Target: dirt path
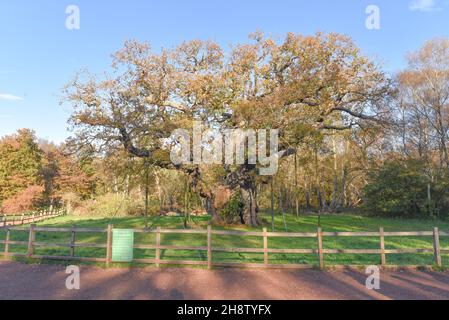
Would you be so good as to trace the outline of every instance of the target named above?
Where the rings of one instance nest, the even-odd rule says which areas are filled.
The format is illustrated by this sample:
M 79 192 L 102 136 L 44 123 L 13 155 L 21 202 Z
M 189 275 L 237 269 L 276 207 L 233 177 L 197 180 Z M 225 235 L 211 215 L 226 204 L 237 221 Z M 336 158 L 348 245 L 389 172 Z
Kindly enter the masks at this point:
M 382 272 L 380 291 L 370 291 L 365 288 L 366 275 L 356 270 L 347 270 L 335 272 L 323 272 L 312 270 L 295 271 L 273 270 L 243 270 L 231 269 L 210 271 L 194 269 L 104 269 L 86 266 L 81 266 L 81 291 L 70 291 L 65 288 L 66 275 L 64 266 L 54 265 L 26 265 L 13 262 L 0 262 L 0 299 L 153 299 L 173 299 L 177 300 L 190 299 L 254 299 L 258 300 L 275 299 L 297 300 L 306 299 L 449 299 L 449 273 L 432 273 L 416 271 Z

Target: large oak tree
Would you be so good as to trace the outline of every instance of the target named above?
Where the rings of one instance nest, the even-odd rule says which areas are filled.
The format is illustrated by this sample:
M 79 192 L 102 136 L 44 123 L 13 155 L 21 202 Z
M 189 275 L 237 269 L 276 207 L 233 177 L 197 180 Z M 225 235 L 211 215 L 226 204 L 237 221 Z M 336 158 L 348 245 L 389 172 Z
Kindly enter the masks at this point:
M 126 42 L 124 47 L 114 55 L 113 71 L 101 79 L 87 73 L 79 74 L 66 87 L 65 98 L 74 108 L 70 121 L 75 135 L 73 141 L 78 145 L 89 146 L 98 151 L 123 149 L 133 156 L 146 159 L 152 166 L 173 167 L 169 160 L 166 140 L 174 129 L 192 127 L 193 121 L 200 121 L 222 129 L 232 128 L 249 129 L 280 129 L 280 158 L 296 154 L 302 144 L 310 142 L 318 143 L 323 132 L 349 130 L 366 126 L 366 122 L 379 123 L 384 120 L 385 104 L 391 93 L 390 81 L 376 64 L 363 55 L 348 37 L 337 34 L 318 34 L 311 36 L 290 33 L 280 42 L 255 32 L 250 43 L 237 45 L 226 51 L 214 42 L 197 40 L 186 42 L 174 49 L 152 52 L 148 44 L 134 41 Z M 205 183 L 204 174 L 205 168 L 201 166 L 176 167 L 189 173 L 192 190 L 214 202 L 217 192 L 222 192 L 224 187 L 240 193 L 242 204 L 241 222 L 253 226 L 259 224 L 257 196 L 257 183 L 267 183 L 269 179 L 257 178 L 257 166 L 249 165 L 223 166 L 218 179 L 214 182 Z M 217 208 L 212 207 L 212 213 L 218 218 Z

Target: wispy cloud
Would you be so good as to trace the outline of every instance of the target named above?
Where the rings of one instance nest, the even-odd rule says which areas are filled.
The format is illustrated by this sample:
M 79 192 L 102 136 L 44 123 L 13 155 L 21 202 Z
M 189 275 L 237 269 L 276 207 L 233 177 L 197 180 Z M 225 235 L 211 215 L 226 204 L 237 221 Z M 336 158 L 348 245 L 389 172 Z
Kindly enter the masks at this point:
M 1 94 L 0 92 L 0 100 L 15 101 L 20 101 L 24 100 L 23 98 L 9 94 Z
M 434 0 L 415 0 L 410 3 L 409 9 L 412 11 L 418 11 L 427 12 L 440 11 L 442 7 L 438 7 L 436 1 Z

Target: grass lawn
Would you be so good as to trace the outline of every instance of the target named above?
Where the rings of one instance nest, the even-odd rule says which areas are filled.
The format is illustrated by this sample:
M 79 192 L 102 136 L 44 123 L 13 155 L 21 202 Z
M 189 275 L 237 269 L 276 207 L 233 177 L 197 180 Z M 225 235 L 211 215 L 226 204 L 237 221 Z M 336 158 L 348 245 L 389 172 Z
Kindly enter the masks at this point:
M 431 231 L 434 227 L 438 227 L 442 230 L 449 231 L 449 221 L 388 219 L 366 217 L 351 215 L 326 215 L 322 217 L 322 231 L 346 231 L 350 232 L 365 231 L 378 231 L 380 227 L 384 227 L 385 231 Z M 40 223 L 39 226 L 54 227 L 67 227 L 104 228 L 109 224 L 113 224 L 115 228 L 144 228 L 144 218 L 87 218 L 71 216 L 64 216 Z M 324 249 L 379 249 L 379 238 L 357 237 L 324 237 Z M 293 215 L 286 215 L 287 231 L 285 227 L 282 215 L 277 215 L 275 221 L 275 232 L 315 232 L 317 227 L 317 216 L 304 216 L 297 218 Z M 335 254 L 325 256 L 326 265 L 368 265 L 381 263 L 379 255 Z M 213 247 L 226 247 L 263 248 L 262 238 L 253 237 L 221 236 L 213 235 Z M 432 249 L 432 237 L 388 237 L 385 242 L 387 249 L 400 249 L 409 248 Z M 269 248 L 278 249 L 317 249 L 317 239 L 311 239 L 271 238 L 269 242 Z M 433 265 L 433 254 L 395 254 L 387 256 L 387 263 L 394 265 Z M 206 235 L 171 235 L 162 235 L 162 245 L 207 246 Z M 214 252 L 213 262 L 244 262 L 263 263 L 263 254 L 241 253 L 222 253 Z M 270 263 L 289 263 L 317 265 L 318 259 L 317 255 L 294 254 L 270 254 Z M 206 260 L 206 252 L 196 251 L 161 250 L 161 258 L 168 260 Z M 181 217 L 152 217 L 149 222 L 152 228 L 156 227 L 182 229 L 183 221 Z M 36 236 L 37 242 L 70 243 L 70 233 L 49 233 L 39 232 Z M 106 234 L 77 234 L 77 242 L 90 243 L 106 243 Z M 85 248 L 76 248 L 76 255 L 84 257 L 105 257 L 105 249 Z M 69 248 L 36 248 L 35 253 L 39 255 L 69 255 Z M 155 234 L 135 234 L 135 243 L 144 244 L 155 244 Z M 193 217 L 191 228 L 206 228 L 210 217 Z M 155 254 L 154 250 L 147 250 L 135 249 L 135 258 L 153 258 Z M 11 241 L 27 241 L 28 233 L 14 230 L 11 234 Z M 240 227 L 229 227 L 225 228 L 216 226 L 215 229 L 261 231 L 263 228 L 251 229 Z M 26 246 L 19 246 L 11 245 L 9 251 L 23 253 L 27 250 Z M 440 237 L 441 248 L 449 248 L 449 237 Z M 449 255 L 442 255 L 443 265 L 449 268 Z M 0 229 L 0 239 L 5 239 L 5 231 Z M 0 244 L 0 252 L 4 251 L 4 245 Z M 265 221 L 271 221 L 271 217 L 266 216 Z M 271 225 L 266 224 L 270 231 Z

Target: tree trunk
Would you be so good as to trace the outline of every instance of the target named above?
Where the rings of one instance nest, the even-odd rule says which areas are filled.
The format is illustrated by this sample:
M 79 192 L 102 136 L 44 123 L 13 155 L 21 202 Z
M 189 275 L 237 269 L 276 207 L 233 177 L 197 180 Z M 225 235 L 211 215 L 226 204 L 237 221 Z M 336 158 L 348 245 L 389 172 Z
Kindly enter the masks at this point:
M 300 213 L 299 210 L 299 196 L 298 177 L 298 165 L 297 156 L 297 152 L 295 152 L 294 165 L 295 163 L 295 199 L 296 215 L 298 219 Z
M 190 222 L 190 186 L 188 181 L 186 184 L 186 188 L 184 198 L 184 228 L 187 228 Z
M 249 188 L 241 188 L 242 199 L 243 203 L 243 221 L 246 226 L 256 227 L 260 225 L 260 221 L 258 215 L 259 210 L 257 202 L 257 192 L 256 188 L 253 183 Z
M 311 207 L 311 200 L 310 191 L 308 187 L 307 186 L 306 195 L 305 193 L 306 203 L 306 210 L 309 214 L 310 213 L 312 208 Z
M 130 176 L 131 175 L 127 174 L 125 180 L 125 196 L 128 197 L 129 197 L 130 191 Z
M 145 228 L 147 229 L 149 225 L 148 223 L 149 207 L 149 170 L 148 165 L 149 164 L 145 163 Z
M 341 188 L 341 193 L 340 206 L 344 208 L 347 204 L 347 179 L 348 169 L 346 165 L 345 165 L 343 169 L 342 175 Z
M 337 211 L 339 206 L 338 199 L 338 176 L 337 171 L 338 173 L 337 155 L 337 151 L 335 137 L 335 132 L 334 130 L 334 134 L 332 137 L 333 157 L 333 181 L 332 200 L 330 205 L 330 209 L 333 213 Z
M 350 142 L 348 139 L 345 144 L 345 148 L 344 163 L 342 169 L 341 193 L 340 198 L 340 206 L 343 207 L 343 208 L 347 206 L 348 202 L 347 195 L 347 179 L 349 171 L 349 165 L 348 158 L 350 150 Z
M 271 208 L 272 226 L 272 230 L 274 233 L 275 229 L 275 220 L 274 203 L 275 199 L 274 198 L 274 177 L 271 177 L 271 184 L 270 182 L 271 187 L 270 191 L 271 195 Z
M 255 227 L 260 225 L 259 210 L 257 199 L 257 187 L 255 179 L 253 175 L 256 166 L 246 165 L 242 165 L 235 171 L 229 172 L 225 180 L 225 184 L 220 187 L 218 186 L 212 188 L 203 186 L 200 182 L 201 178 L 201 174 L 199 168 L 194 169 L 189 171 L 191 191 L 195 192 L 203 198 L 206 198 L 213 205 L 209 208 L 209 212 L 213 217 L 213 221 L 222 222 L 220 211 L 226 206 L 227 202 L 231 200 L 232 194 L 232 190 L 236 190 L 240 191 L 241 199 L 241 214 L 240 212 L 241 223 L 250 226 Z
M 320 192 L 321 196 L 322 205 L 321 205 L 323 213 L 328 211 L 328 204 L 327 200 L 326 185 L 324 179 L 324 177 L 322 177 L 322 191 Z M 321 186 L 320 187 L 321 189 Z
M 286 232 L 288 232 L 287 223 L 286 221 L 285 204 L 283 200 L 282 189 L 279 192 L 279 209 L 282 213 L 284 226 Z
M 164 208 L 163 193 L 160 183 L 160 178 L 158 173 L 157 170 L 156 170 L 154 174 L 156 184 L 158 200 L 159 202 L 159 207 L 160 211 L 163 211 Z

